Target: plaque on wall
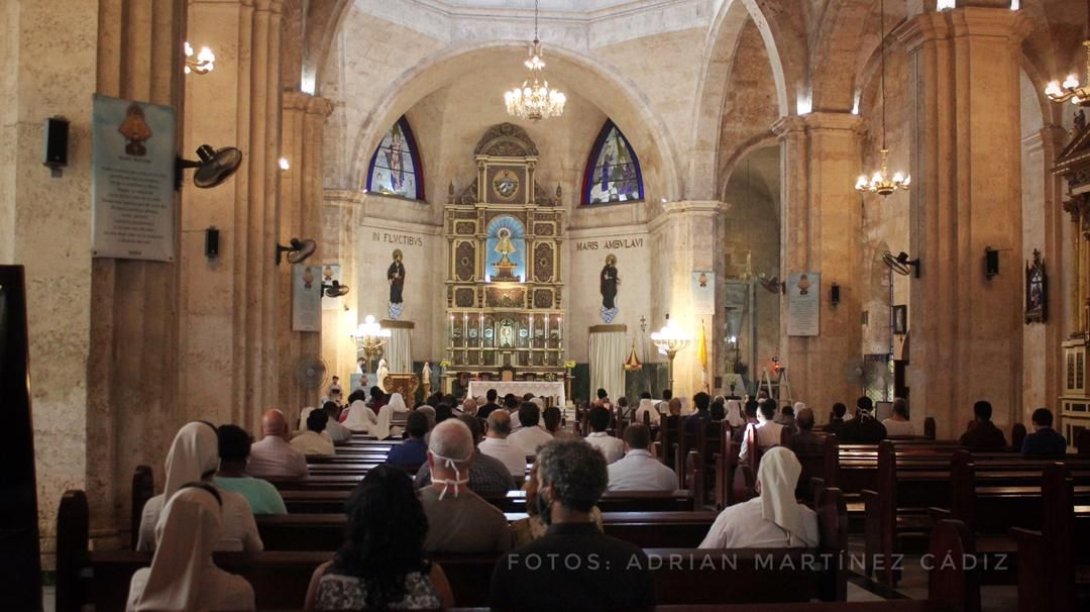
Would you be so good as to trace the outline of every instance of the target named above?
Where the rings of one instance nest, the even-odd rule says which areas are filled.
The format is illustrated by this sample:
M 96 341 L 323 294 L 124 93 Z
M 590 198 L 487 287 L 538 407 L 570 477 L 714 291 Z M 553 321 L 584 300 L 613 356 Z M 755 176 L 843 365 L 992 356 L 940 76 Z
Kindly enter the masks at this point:
M 820 274 L 812 272 L 790 274 L 787 282 L 788 310 L 788 336 L 819 336 L 820 324 Z

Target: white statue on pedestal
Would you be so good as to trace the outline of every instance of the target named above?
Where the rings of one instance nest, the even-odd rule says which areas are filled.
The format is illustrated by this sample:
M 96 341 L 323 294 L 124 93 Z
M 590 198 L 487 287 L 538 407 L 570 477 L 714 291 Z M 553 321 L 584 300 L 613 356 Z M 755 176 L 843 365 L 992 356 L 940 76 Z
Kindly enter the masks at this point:
M 384 385 L 385 378 L 389 375 L 389 369 L 385 359 L 380 359 L 378 365 L 376 379 L 377 377 L 376 385 L 385 393 L 387 391 Z

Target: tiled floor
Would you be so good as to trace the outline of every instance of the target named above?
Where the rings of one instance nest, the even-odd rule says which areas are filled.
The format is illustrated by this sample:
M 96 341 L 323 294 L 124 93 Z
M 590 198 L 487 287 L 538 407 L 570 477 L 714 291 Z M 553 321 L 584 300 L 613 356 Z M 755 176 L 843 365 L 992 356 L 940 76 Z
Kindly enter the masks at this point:
M 848 601 L 877 601 L 902 598 L 913 599 L 926 599 L 928 595 L 928 574 L 921 564 L 919 556 L 907 556 L 903 564 L 903 574 L 896 588 L 892 591 L 873 581 L 865 579 L 857 572 L 852 574 L 848 582 L 847 597 Z M 981 587 L 981 601 L 982 609 L 988 612 L 1012 612 L 1018 609 L 1017 587 L 1013 585 L 990 585 Z M 849 541 L 849 549 L 852 553 L 861 555 L 863 550 L 861 536 L 852 536 Z

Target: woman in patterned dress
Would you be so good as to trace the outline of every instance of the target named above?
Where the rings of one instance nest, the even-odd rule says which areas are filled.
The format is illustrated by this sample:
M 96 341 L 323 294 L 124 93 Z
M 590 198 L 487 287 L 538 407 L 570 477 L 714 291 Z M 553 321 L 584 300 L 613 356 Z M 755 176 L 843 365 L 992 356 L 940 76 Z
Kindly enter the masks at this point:
M 449 583 L 440 566 L 429 562 L 423 557 L 423 544 L 428 528 L 427 520 L 410 478 L 404 470 L 391 465 L 379 465 L 370 471 L 353 492 L 346 505 L 348 523 L 346 540 L 333 559 L 315 569 L 308 591 L 305 608 L 309 610 L 424 609 L 448 608 L 454 604 Z

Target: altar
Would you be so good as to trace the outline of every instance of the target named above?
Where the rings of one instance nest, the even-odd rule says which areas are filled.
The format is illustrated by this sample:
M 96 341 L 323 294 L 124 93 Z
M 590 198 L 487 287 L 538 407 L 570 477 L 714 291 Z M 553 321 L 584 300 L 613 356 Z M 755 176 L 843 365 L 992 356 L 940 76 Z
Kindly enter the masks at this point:
M 519 393 L 543 394 L 536 389 L 560 389 L 547 395 L 566 399 L 562 381 L 568 373 L 565 345 L 566 338 L 562 245 L 565 239 L 565 208 L 561 205 L 559 189 L 555 194 L 547 192 L 536 180 L 538 148 L 523 129 L 510 123 L 490 127 L 474 149 L 475 177 L 460 191 L 449 185 L 443 233 L 447 241 L 445 371 L 452 376 L 489 376 L 498 379 L 488 384 L 498 388 L 504 373 L 518 371 L 519 384 L 531 385 Z
M 489 389 L 495 389 L 501 398 L 510 392 L 520 398 L 527 393 L 531 393 L 536 396 L 555 398 L 554 405 L 563 409 L 566 403 L 565 386 L 563 382 L 551 381 L 470 381 L 468 389 L 470 397 L 484 397 Z

